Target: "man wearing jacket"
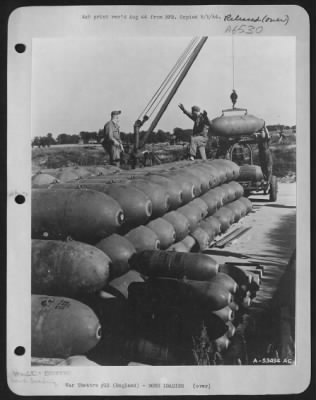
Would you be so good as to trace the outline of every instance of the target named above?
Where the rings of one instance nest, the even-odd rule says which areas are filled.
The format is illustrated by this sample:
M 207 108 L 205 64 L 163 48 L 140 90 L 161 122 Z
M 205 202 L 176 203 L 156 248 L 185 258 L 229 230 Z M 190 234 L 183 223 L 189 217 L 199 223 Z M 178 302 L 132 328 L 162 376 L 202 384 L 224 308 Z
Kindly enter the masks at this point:
M 110 157 L 110 164 L 120 167 L 120 158 L 121 154 L 124 150 L 121 139 L 120 135 L 119 118 L 121 111 L 111 111 L 111 120 L 106 123 L 104 127 L 104 134 L 103 139 L 101 143 L 103 147 Z
M 206 159 L 205 148 L 207 144 L 208 140 L 208 130 L 210 125 L 210 121 L 205 110 L 202 114 L 199 106 L 194 106 L 191 108 L 191 112 L 186 110 L 183 104 L 179 104 L 179 107 L 188 117 L 194 121 L 193 130 L 192 135 L 190 139 L 190 146 L 189 150 L 190 154 L 190 160 L 195 160 L 197 151 L 198 148 L 202 159 L 204 160 Z

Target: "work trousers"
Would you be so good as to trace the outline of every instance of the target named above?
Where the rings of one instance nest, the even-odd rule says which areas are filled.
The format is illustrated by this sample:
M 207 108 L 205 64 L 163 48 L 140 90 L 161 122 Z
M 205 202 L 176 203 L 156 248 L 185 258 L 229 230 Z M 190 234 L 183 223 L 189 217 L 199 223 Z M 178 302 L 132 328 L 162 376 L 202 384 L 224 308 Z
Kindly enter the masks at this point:
M 196 157 L 197 152 L 197 148 L 199 150 L 201 157 L 204 160 L 206 160 L 206 156 L 205 149 L 208 139 L 207 137 L 200 135 L 198 136 L 191 136 L 190 144 L 189 148 L 190 156 Z
M 121 149 L 120 147 L 113 144 L 113 143 L 103 141 L 102 145 L 105 151 L 109 154 L 110 160 L 110 164 L 116 166 L 120 166 L 120 161 Z

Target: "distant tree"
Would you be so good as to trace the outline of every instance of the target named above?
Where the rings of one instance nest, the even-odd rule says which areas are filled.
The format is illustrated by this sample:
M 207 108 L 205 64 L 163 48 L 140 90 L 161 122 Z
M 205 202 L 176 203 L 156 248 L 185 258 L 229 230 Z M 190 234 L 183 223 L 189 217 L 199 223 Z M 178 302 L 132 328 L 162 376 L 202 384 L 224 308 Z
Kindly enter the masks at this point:
M 72 136 L 71 134 L 71 138 L 70 141 L 71 139 L 71 144 L 78 144 L 80 140 L 80 139 L 79 135 L 73 134 Z
M 170 136 L 169 132 L 166 132 L 162 130 L 158 130 L 156 134 L 156 139 L 158 143 L 165 142 L 169 141 Z
M 53 137 L 52 133 L 48 133 L 46 137 L 47 137 L 47 144 L 48 146 L 56 144 L 56 140 Z
M 176 127 L 175 129 L 174 127 L 173 133 L 176 138 L 176 141 L 180 141 L 189 142 L 192 132 L 190 129 L 183 130 L 183 129 Z
M 98 136 L 97 132 L 93 132 L 81 131 L 79 134 L 84 144 L 88 144 L 89 140 L 95 140 L 97 141 Z
M 60 144 L 70 144 L 71 142 L 71 135 L 64 133 L 62 133 L 57 136 L 57 143 Z
M 36 138 L 35 136 L 32 142 L 32 146 L 36 146 L 40 147 L 40 137 L 36 136 Z

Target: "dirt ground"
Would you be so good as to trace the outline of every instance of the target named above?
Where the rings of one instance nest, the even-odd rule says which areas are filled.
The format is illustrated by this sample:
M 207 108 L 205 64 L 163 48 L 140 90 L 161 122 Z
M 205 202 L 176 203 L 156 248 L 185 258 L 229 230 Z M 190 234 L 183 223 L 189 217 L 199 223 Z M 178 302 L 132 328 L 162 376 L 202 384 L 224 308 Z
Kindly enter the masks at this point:
M 265 268 L 260 288 L 249 310 L 248 331 L 247 337 L 248 345 L 248 363 L 255 364 L 259 360 L 265 360 L 270 355 L 271 360 L 279 360 L 280 353 L 285 354 L 282 360 L 293 360 L 295 331 L 288 327 L 289 334 L 284 339 L 281 314 L 281 304 L 287 307 L 294 326 L 295 280 L 295 271 L 293 264 L 289 262 L 296 248 L 296 183 L 279 183 L 279 191 L 277 201 L 271 204 L 268 200 L 268 196 L 258 195 L 250 197 L 253 203 L 253 212 L 244 218 L 238 225 L 251 226 L 251 229 L 223 249 L 216 250 L 217 254 L 212 256 L 221 263 L 229 261 L 246 262 L 258 262 Z

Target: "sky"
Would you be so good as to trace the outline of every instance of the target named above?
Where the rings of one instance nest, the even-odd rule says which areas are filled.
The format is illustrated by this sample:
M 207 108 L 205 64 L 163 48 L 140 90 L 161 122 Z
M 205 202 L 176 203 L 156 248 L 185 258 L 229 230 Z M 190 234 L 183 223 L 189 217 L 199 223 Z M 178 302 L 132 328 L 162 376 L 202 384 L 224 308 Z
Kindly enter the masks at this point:
M 120 119 L 121 132 L 132 132 L 135 121 L 190 41 L 192 37 L 138 37 L 140 38 L 98 39 L 35 39 L 33 43 L 32 72 L 32 136 L 43 136 L 50 132 L 56 138 L 60 133 L 77 134 L 81 131 L 98 131 L 110 118 L 111 110 L 123 110 Z M 188 110 L 193 105 L 197 105 L 206 110 L 211 119 L 221 115 L 222 109 L 231 107 L 230 96 L 233 86 L 233 70 L 234 68 L 234 86 L 238 94 L 237 106 L 247 108 L 249 113 L 264 119 L 268 125 L 280 123 L 291 126 L 296 124 L 295 49 L 295 37 L 252 37 L 246 36 L 222 37 L 209 37 L 156 128 L 171 132 L 175 127 L 192 128 L 192 122 L 178 109 L 178 104 L 183 103 Z M 233 41 L 234 64 L 233 68 L 232 43 Z M 148 128 L 151 120 L 143 128 Z

